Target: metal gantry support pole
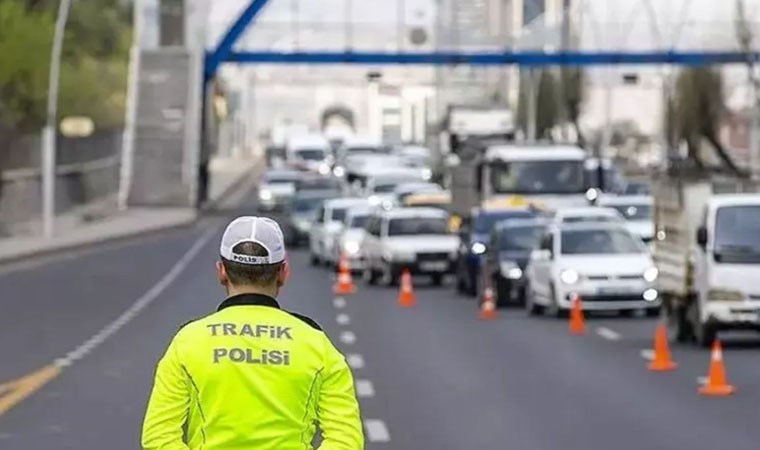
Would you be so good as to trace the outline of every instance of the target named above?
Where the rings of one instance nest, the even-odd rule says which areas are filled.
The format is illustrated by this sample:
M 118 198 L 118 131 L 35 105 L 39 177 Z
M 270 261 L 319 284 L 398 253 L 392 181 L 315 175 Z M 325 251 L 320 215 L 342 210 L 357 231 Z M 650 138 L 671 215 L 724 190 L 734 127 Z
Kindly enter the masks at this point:
M 57 119 L 60 66 L 65 29 L 71 5 L 71 0 L 60 0 L 54 35 L 51 56 L 47 104 L 46 124 L 43 130 L 42 153 L 42 210 L 43 236 L 50 239 L 54 233 L 55 211 L 56 151 Z

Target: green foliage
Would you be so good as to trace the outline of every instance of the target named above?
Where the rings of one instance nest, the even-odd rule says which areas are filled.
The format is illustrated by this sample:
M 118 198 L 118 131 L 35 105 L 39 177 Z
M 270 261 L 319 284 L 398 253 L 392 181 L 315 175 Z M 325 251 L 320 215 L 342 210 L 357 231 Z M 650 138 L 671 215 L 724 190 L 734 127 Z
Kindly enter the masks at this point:
M 73 1 L 66 32 L 60 79 L 59 117 L 70 115 L 85 115 L 91 117 L 99 128 L 106 128 L 120 125 L 123 121 L 126 91 L 128 56 L 131 34 L 128 13 L 119 0 Z M 19 133 L 36 131 L 44 123 L 49 71 L 49 65 L 58 1 L 34 0 L 1 0 L 0 5 L 0 107 L 0 126 L 15 128 Z

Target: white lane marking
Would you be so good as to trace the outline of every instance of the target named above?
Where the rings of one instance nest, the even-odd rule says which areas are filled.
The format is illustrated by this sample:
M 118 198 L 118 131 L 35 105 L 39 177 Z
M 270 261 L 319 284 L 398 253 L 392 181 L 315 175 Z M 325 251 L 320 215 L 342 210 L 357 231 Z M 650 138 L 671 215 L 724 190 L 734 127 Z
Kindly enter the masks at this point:
M 375 397 L 375 391 L 373 383 L 369 380 L 356 379 L 355 384 L 357 397 Z
M 339 325 L 348 325 L 350 322 L 350 318 L 347 314 L 343 313 L 336 315 L 336 320 Z
M 358 354 L 349 354 L 345 357 L 347 362 L 350 367 L 355 369 L 359 369 L 363 368 L 365 364 L 362 355 Z
M 640 352 L 641 357 L 646 360 L 649 361 L 653 361 L 654 359 L 654 350 L 650 349 L 642 349 Z
M 700 385 L 706 385 L 708 381 L 708 377 L 704 376 L 701 376 L 697 377 L 697 383 Z
M 182 273 L 193 260 L 204 246 L 217 232 L 217 227 L 212 227 L 204 233 L 157 283 L 140 297 L 126 310 L 118 317 L 80 345 L 61 358 L 55 359 L 54 364 L 59 367 L 66 367 L 81 359 L 94 350 L 101 344 L 117 332 L 160 296 Z
M 356 336 L 353 332 L 349 331 L 343 331 L 339 336 L 340 341 L 345 344 L 351 345 L 355 343 L 356 341 Z
M 604 339 L 612 341 L 617 341 L 621 339 L 621 335 L 615 331 L 611 329 L 604 327 L 598 327 L 596 330 L 596 334 Z
M 374 419 L 365 419 L 364 422 L 364 428 L 365 426 L 367 440 L 370 442 L 390 442 L 390 434 L 385 424 L 382 420 Z
M 346 299 L 342 297 L 338 297 L 333 300 L 333 304 L 336 309 L 341 309 L 345 308 L 346 304 Z

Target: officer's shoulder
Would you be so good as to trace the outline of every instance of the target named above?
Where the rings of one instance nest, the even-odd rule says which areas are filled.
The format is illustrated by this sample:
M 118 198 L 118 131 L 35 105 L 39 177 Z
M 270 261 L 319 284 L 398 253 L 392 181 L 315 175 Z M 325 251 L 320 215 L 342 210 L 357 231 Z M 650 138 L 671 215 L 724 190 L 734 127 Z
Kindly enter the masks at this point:
M 286 312 L 292 316 L 302 321 L 311 327 L 319 331 L 323 331 L 320 325 L 315 321 L 309 317 L 306 316 L 301 314 L 290 311 L 284 311 Z

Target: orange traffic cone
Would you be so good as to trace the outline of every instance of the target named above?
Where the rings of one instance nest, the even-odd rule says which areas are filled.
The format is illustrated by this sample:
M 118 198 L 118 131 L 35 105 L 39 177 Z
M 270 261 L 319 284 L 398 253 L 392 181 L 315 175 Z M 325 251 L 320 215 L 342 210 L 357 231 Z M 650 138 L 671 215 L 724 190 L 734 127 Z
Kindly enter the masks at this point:
M 355 293 L 356 288 L 353 282 L 350 270 L 344 254 L 342 255 L 339 264 L 337 280 L 333 288 L 334 293 L 338 295 L 347 295 Z
M 582 335 L 586 334 L 585 320 L 582 308 L 580 296 L 576 295 L 572 295 L 571 308 L 569 320 L 569 333 L 575 335 Z
M 699 388 L 698 392 L 703 395 L 714 396 L 727 396 L 735 392 L 735 387 L 727 383 L 725 368 L 722 353 L 722 347 L 720 342 L 716 339 L 713 344 L 711 355 L 711 360 L 707 383 L 703 386 Z
M 485 287 L 483 297 L 479 313 L 478 318 L 482 320 L 494 320 L 498 318 L 498 314 L 496 308 L 496 302 L 495 304 L 493 289 L 490 287 Z
M 404 269 L 401 276 L 400 283 L 400 290 L 398 298 L 398 306 L 405 308 L 409 308 L 415 306 L 416 302 L 416 297 L 414 293 L 413 288 L 412 278 L 410 273 L 408 269 Z
M 668 343 L 667 332 L 666 328 L 664 324 L 659 324 L 656 329 L 654 340 L 654 358 L 648 365 L 648 370 L 653 371 L 669 371 L 677 368 L 677 364 L 672 361 Z

